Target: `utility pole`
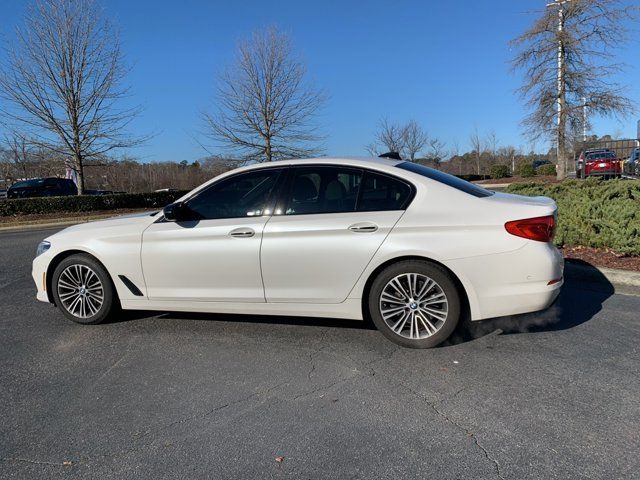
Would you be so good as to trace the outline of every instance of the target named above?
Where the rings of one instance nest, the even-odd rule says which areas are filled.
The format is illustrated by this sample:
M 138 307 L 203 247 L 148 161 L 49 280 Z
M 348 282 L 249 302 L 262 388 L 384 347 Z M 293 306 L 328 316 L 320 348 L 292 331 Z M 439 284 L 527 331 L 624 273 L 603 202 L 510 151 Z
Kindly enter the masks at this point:
M 547 4 L 547 7 L 551 7 L 558 8 L 558 19 L 557 38 L 558 42 L 557 63 L 557 132 L 556 136 L 557 150 L 557 165 L 558 179 L 561 180 L 565 178 L 566 174 L 566 123 L 565 100 L 565 82 L 564 78 L 565 62 L 565 56 L 563 36 L 564 24 L 565 20 L 564 15 L 564 5 L 572 0 L 556 0 L 552 3 Z
M 586 97 L 583 97 L 583 143 L 586 142 L 587 138 L 587 101 Z

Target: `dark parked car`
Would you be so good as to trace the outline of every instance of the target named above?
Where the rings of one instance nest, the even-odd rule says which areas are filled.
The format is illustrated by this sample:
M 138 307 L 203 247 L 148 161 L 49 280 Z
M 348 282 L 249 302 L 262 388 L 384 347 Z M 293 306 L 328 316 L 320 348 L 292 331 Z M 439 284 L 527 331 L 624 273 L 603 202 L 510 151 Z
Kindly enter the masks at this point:
M 62 196 L 77 195 L 77 188 L 73 181 L 69 179 L 57 178 L 48 178 L 33 179 L 16 182 L 7 191 L 7 198 L 21 198 L 51 196 Z
M 640 176 L 640 147 L 633 150 L 629 158 L 624 163 L 624 173 L 629 175 Z
M 539 160 L 534 160 L 532 163 L 533 166 L 535 170 L 536 169 L 544 165 L 552 164 L 553 163 L 546 159 L 541 159 Z
M 621 166 L 621 162 L 618 158 L 615 152 L 609 149 L 595 149 L 582 152 L 576 163 L 576 174 L 577 178 L 585 178 L 591 176 L 602 176 L 606 178 L 611 178 L 620 177 L 622 172 Z

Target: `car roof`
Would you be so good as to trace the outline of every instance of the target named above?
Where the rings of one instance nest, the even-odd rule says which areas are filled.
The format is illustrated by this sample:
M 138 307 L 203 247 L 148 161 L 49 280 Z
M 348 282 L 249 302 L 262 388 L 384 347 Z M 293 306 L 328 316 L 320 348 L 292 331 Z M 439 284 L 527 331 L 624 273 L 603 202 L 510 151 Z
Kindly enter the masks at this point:
M 373 157 L 353 157 L 346 156 L 342 157 L 323 157 L 296 159 L 280 160 L 276 161 L 252 164 L 245 167 L 246 169 L 273 166 L 303 165 L 308 164 L 319 165 L 317 164 L 359 166 L 363 167 L 372 166 L 379 166 L 392 167 L 404 162 L 404 160 L 397 160 L 385 158 Z
M 592 153 L 599 153 L 612 152 L 612 150 L 607 148 L 601 148 L 599 149 L 588 149 L 583 152 L 587 154 Z
M 370 168 L 379 171 L 397 174 L 404 176 L 402 171 L 394 167 L 405 162 L 404 160 L 395 160 L 386 158 L 372 157 L 345 157 L 323 157 L 296 159 L 281 160 L 269 162 L 256 163 L 236 168 L 228 171 L 209 180 L 179 199 L 182 200 L 204 189 L 214 182 L 218 181 L 226 177 L 234 175 L 261 169 L 305 165 L 339 165 L 360 168 Z

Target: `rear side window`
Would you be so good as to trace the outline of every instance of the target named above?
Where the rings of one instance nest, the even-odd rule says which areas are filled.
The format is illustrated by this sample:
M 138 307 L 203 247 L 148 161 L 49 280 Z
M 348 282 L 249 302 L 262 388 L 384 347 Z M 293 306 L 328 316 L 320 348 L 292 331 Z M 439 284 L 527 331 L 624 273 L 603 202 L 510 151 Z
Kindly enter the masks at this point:
M 294 176 L 285 211 L 285 215 L 315 214 L 330 213 L 351 212 L 355 210 L 356 202 L 362 177 L 362 171 L 355 169 L 336 167 L 317 166 L 315 167 L 295 168 Z
M 359 211 L 377 211 L 402 210 L 406 205 L 411 195 L 412 191 L 411 187 L 406 183 L 384 175 L 366 171 L 363 183 L 362 184 L 357 209 Z
M 456 189 L 479 198 L 491 196 L 494 192 L 483 188 L 475 184 L 471 183 L 449 174 L 411 162 L 404 162 L 395 166 L 404 170 L 410 171 L 439 182 Z

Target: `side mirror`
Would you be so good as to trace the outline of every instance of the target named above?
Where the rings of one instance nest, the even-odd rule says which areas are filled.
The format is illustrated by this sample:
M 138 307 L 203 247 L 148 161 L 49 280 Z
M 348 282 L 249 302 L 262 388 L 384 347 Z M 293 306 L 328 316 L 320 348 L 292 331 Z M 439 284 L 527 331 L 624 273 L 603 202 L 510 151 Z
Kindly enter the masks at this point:
M 187 219 L 187 209 L 186 205 L 182 202 L 178 202 L 167 205 L 163 209 L 163 215 L 166 221 L 177 222 L 182 221 Z

